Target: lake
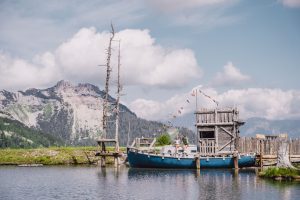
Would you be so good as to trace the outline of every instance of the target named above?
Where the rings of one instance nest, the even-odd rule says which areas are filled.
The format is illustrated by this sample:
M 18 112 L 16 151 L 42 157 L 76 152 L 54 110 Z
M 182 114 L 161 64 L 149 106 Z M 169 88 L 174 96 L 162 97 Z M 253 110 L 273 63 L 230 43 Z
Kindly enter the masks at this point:
M 261 199 L 267 199 L 271 200 L 282 199 L 300 199 L 300 183 L 276 182 L 259 178 L 256 175 L 255 169 L 240 169 L 238 172 L 230 169 L 226 170 L 201 170 L 199 175 L 196 170 L 169 170 L 147 169 L 130 169 L 124 166 L 117 170 L 113 168 L 109 167 L 103 169 L 93 166 L 90 167 L 86 166 L 75 167 L 67 166 L 33 167 L 0 166 L 0 200 L 29 199 L 65 199 L 116 199 L 120 200 L 125 199 L 173 199 L 220 199 L 225 200 L 244 199 L 248 200 Z

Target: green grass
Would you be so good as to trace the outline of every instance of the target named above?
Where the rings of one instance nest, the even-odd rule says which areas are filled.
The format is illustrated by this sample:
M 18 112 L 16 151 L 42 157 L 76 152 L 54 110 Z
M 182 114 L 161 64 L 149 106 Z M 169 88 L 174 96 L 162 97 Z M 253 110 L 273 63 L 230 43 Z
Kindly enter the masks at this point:
M 258 174 L 262 177 L 271 178 L 282 176 L 283 177 L 291 177 L 300 176 L 300 170 L 297 169 L 285 168 L 271 167 L 264 170 Z
M 83 164 L 95 164 L 101 157 L 95 157 L 95 152 L 99 149 L 93 145 L 88 147 L 51 147 L 47 148 L 27 149 L 0 149 L 0 165 L 9 165 L 32 164 L 55 165 L 62 165 Z M 113 158 L 107 157 L 107 164 L 113 164 Z M 107 150 L 112 151 L 114 147 L 108 147 Z M 125 149 L 126 148 L 122 147 L 121 149 L 124 153 Z

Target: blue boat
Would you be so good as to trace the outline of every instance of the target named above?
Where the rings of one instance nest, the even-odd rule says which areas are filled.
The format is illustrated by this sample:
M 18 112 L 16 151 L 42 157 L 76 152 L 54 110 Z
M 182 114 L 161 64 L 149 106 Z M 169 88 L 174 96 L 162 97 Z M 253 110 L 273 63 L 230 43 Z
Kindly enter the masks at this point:
M 159 154 L 142 151 L 133 148 L 129 148 L 127 153 L 128 157 L 127 156 L 130 167 L 139 168 L 161 168 L 184 169 L 196 169 L 196 157 L 198 154 L 179 153 L 175 154 L 169 154 L 159 153 Z M 231 154 L 227 156 L 212 156 L 200 157 L 200 168 L 234 168 L 234 158 Z M 255 155 L 238 155 L 238 167 L 250 167 L 255 165 Z
M 187 145 L 185 140 L 186 136 L 182 138 L 182 143 L 178 144 L 178 134 L 174 144 L 174 145 L 165 146 L 159 149 L 153 147 L 155 143 L 155 140 L 149 141 L 145 138 L 137 138 L 127 150 L 129 164 L 131 167 L 142 168 L 191 168 L 233 168 L 250 167 L 255 166 L 255 154 L 247 153 L 239 153 L 239 127 L 245 123 L 239 120 L 238 111 L 236 108 L 226 108 L 224 109 L 217 109 L 211 110 L 205 109 L 199 110 L 195 112 L 196 116 L 197 140 L 197 145 Z

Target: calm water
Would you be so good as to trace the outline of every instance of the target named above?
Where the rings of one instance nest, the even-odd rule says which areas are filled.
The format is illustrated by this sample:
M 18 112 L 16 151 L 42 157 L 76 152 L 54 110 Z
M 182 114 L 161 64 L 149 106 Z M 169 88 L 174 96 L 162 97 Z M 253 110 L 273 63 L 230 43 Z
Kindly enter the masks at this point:
M 118 171 L 113 168 L 102 169 L 98 167 L 24 167 L 0 166 L 0 199 L 6 199 L 10 200 L 19 199 L 111 199 L 173 199 L 220 199 L 224 200 L 229 199 L 266 199 L 270 200 L 281 199 L 300 199 L 300 183 L 278 183 L 257 178 L 254 170 L 241 170 L 237 173 L 233 170 L 201 170 L 200 175 L 194 170 L 151 170 L 120 168 Z

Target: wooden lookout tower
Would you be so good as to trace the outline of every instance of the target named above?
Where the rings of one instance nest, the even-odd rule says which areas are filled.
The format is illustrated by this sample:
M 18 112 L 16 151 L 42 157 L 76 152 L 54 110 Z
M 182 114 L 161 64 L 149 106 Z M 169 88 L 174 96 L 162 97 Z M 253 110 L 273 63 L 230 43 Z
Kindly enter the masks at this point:
M 229 155 L 237 153 L 238 146 L 239 132 L 239 127 L 245 123 L 239 120 L 239 113 L 237 109 L 226 108 L 224 109 L 210 109 L 212 110 L 205 109 L 201 109 L 195 112 L 196 116 L 196 123 L 198 143 L 198 150 L 201 156 Z

